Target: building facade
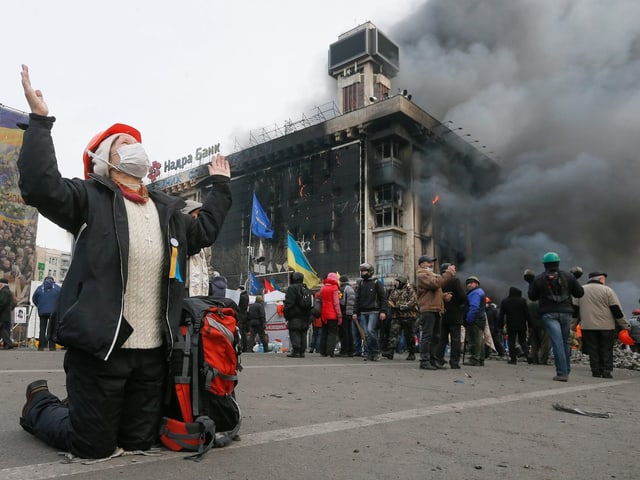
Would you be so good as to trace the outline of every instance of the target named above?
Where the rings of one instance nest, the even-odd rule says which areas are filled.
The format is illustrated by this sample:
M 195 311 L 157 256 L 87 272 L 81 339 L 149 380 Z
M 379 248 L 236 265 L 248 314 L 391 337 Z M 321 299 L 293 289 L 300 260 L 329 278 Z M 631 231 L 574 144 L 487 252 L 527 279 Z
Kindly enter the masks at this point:
M 331 271 L 357 277 L 360 262 L 372 262 L 378 275 L 389 279 L 404 273 L 413 278 L 417 257 L 427 253 L 460 265 L 473 256 L 473 211 L 468 199 L 489 188 L 498 170 L 496 163 L 413 102 L 406 91 L 393 92 L 391 80 L 399 71 L 399 48 L 371 23 L 366 23 L 340 36 L 329 48 L 329 73 L 337 82 L 335 115 L 323 115 L 313 124 L 288 124 L 279 136 L 268 135 L 248 148 L 228 156 L 231 164 L 233 205 L 214 248 L 214 268 L 229 278 L 230 287 L 246 281 L 248 270 L 274 275 L 287 271 L 287 233 L 291 233 L 320 277 Z M 205 165 L 155 183 L 151 187 L 198 201 L 205 193 L 199 182 L 208 174 Z M 252 199 L 254 192 L 271 221 L 275 233 L 271 240 L 252 238 L 249 246 Z M 255 262 L 259 246 L 265 261 Z

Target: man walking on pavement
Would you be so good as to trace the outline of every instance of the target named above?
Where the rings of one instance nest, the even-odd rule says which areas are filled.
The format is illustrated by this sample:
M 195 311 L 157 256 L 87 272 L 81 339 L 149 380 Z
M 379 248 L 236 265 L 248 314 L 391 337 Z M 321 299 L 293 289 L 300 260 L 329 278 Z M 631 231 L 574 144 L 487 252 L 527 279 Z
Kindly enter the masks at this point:
M 423 255 L 418 260 L 418 269 L 416 273 L 416 286 L 420 316 L 421 335 L 420 340 L 420 369 L 433 370 L 445 368 L 444 364 L 437 361 L 436 354 L 436 347 L 439 338 L 441 326 L 441 316 L 445 309 L 442 288 L 445 283 L 456 276 L 456 268 L 451 264 L 441 276 L 434 272 L 434 265 L 437 258 L 427 255 Z

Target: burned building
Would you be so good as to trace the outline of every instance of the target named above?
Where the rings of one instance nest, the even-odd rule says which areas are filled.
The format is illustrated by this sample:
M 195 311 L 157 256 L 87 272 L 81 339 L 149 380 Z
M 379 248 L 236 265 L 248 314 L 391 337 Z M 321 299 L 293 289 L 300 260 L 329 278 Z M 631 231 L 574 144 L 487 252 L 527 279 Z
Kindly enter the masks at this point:
M 232 286 L 246 280 L 248 270 L 269 274 L 286 271 L 288 231 L 296 240 L 321 278 L 331 270 L 357 277 L 359 263 L 366 261 L 375 265 L 376 273 L 387 278 L 405 273 L 412 279 L 417 258 L 425 252 L 459 264 L 473 256 L 473 218 L 471 202 L 446 204 L 447 192 L 470 198 L 488 188 L 497 171 L 495 162 L 458 136 L 456 132 L 416 105 L 406 90 L 394 90 L 391 80 L 399 70 L 400 49 L 371 23 L 367 22 L 344 34 L 330 46 L 328 74 L 336 80 L 337 91 L 336 102 L 317 108 L 315 114 L 274 129 L 252 134 L 252 146 L 228 156 L 231 165 L 233 205 L 215 247 L 214 266 L 228 277 Z M 170 177 L 155 183 L 154 187 L 190 198 L 202 196 L 199 180 L 208 173 L 204 165 L 182 174 L 183 178 Z M 253 237 L 249 246 L 252 199 L 254 192 L 270 220 L 275 233 L 272 239 L 262 239 L 264 261 L 254 263 L 260 239 Z

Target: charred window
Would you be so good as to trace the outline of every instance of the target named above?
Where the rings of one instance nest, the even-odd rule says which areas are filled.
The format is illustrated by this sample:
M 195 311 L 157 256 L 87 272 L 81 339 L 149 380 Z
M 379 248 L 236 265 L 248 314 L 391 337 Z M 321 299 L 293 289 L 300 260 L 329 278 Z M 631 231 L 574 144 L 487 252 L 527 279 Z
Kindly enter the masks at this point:
M 396 184 L 387 184 L 374 189 L 375 228 L 390 227 L 403 227 L 402 197 L 403 192 Z
M 399 160 L 399 146 L 397 142 L 393 140 L 389 139 L 379 143 L 376 147 L 376 160 L 381 161 L 388 161 L 392 159 Z

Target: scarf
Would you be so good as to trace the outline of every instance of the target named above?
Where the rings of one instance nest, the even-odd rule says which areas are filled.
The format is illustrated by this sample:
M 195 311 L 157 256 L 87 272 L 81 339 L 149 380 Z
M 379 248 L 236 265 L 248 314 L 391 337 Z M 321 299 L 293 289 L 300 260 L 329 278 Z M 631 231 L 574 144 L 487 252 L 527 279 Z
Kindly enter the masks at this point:
M 113 180 L 120 189 L 124 197 L 129 200 L 135 203 L 144 204 L 149 200 L 149 196 L 148 191 L 145 185 L 141 183 L 138 188 L 132 188 L 114 179 Z

